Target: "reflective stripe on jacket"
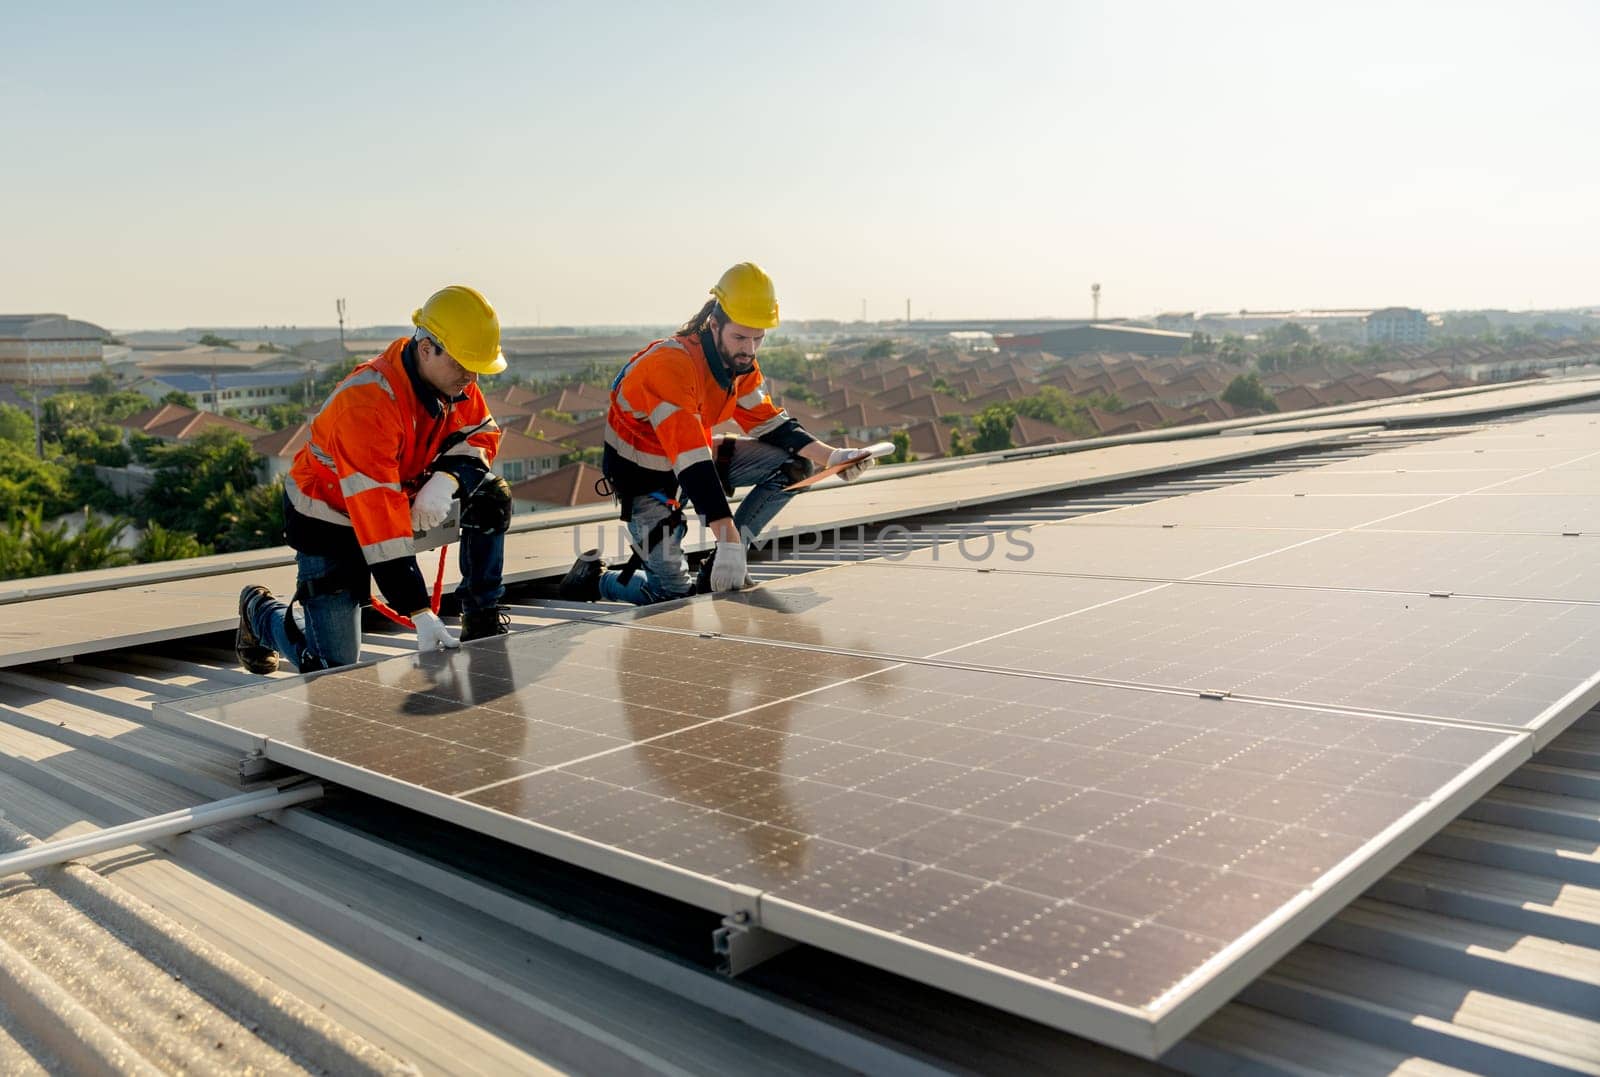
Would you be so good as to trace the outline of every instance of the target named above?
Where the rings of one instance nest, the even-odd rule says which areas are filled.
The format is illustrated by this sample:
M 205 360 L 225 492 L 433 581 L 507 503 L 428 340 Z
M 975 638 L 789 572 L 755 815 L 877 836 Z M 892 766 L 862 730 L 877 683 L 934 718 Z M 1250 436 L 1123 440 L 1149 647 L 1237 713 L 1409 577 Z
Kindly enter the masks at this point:
M 613 385 L 605 435 L 607 445 L 626 462 L 650 472 L 674 474 L 699 513 L 712 520 L 731 514 L 714 471 L 712 429 L 730 418 L 749 435 L 757 438 L 799 429 L 793 419 L 772 401 L 758 364 L 750 373 L 720 381 L 706 354 L 704 337 L 677 336 L 654 342 L 631 357 Z M 802 446 L 814 439 L 801 431 L 794 443 Z
M 501 436 L 476 383 L 451 402 L 421 399 L 402 357 L 410 340 L 403 338 L 394 341 L 381 356 L 360 365 L 336 387 L 313 421 L 308 442 L 296 455 L 285 491 L 296 511 L 315 520 L 351 527 L 368 566 L 415 554 L 410 502 L 448 435 L 471 429 L 470 437 L 449 451 L 481 458 L 485 465 L 492 464 Z

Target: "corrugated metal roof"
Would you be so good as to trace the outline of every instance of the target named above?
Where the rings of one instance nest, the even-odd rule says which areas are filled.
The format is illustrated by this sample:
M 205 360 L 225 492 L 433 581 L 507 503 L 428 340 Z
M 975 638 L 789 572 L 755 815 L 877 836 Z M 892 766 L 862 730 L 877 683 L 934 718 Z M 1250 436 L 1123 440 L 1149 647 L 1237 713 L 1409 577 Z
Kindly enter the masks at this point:
M 5 1072 L 192 1070 L 534 1072 L 546 1067 L 601 1072 L 1060 1072 L 1154 1072 L 1153 1065 L 817 951 L 797 950 L 734 982 L 709 971 L 709 926 L 688 910 L 440 827 L 379 803 L 348 799 L 207 830 L 0 883 L 0 1068 Z M 1600 814 L 1600 714 L 1589 714 L 1162 1059 L 1185 1072 L 1600 1072 Z M 234 754 L 154 724 L 153 702 L 252 682 L 214 637 L 0 671 L 0 846 L 17 841 L 16 829 L 44 840 L 236 793 Z M 918 542 L 936 542 L 955 525 L 1001 527 L 1130 503 L 1293 467 L 1293 459 L 1013 502 L 910 520 Z M 873 553 L 872 536 L 755 570 L 770 578 Z M 560 602 L 517 606 L 514 624 L 527 629 L 562 618 Z M 363 642 L 367 654 L 404 653 L 408 641 L 374 634 Z

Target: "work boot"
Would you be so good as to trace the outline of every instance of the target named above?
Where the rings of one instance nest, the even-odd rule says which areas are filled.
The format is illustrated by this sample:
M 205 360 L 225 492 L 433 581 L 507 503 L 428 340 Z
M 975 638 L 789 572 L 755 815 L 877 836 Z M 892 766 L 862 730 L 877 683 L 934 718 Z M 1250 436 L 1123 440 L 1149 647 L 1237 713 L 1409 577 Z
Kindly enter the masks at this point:
M 560 583 L 558 589 L 559 597 L 564 600 L 590 602 L 598 601 L 600 597 L 599 586 L 601 577 L 607 568 L 606 563 L 599 555 L 599 549 L 592 549 L 584 552 L 574 563 Z
M 464 642 L 493 636 L 509 634 L 510 630 L 509 617 L 506 606 L 497 606 L 484 609 L 463 611 L 459 641 Z
M 258 597 L 267 600 L 274 598 L 269 589 L 260 585 L 248 585 L 241 590 L 239 601 L 239 624 L 236 632 L 235 651 L 240 662 L 249 672 L 262 675 L 276 672 L 279 666 L 279 656 L 277 652 L 263 643 L 254 631 L 249 615 L 251 602 Z

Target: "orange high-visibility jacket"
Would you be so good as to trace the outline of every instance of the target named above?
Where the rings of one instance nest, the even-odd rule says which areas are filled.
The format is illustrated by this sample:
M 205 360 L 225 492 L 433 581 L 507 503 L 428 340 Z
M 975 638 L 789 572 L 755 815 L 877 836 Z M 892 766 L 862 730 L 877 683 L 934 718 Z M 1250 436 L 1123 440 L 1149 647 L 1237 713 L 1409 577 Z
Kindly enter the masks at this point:
M 631 357 L 613 384 L 605 438 L 608 448 L 628 465 L 658 477 L 657 486 L 669 485 L 674 476 L 701 515 L 710 521 L 732 515 L 714 468 L 712 428 L 732 418 L 748 435 L 773 442 L 793 452 L 816 440 L 771 399 L 758 364 L 750 373 L 733 377 L 719 357 L 708 362 L 708 334 L 696 337 L 676 336 L 654 342 Z
M 410 340 L 401 337 L 381 355 L 360 365 L 337 386 L 312 422 L 308 443 L 296 454 L 286 492 L 294 511 L 315 521 L 350 528 L 369 568 L 407 557 L 414 573 L 415 557 L 410 504 L 447 437 L 460 430 L 471 433 L 447 453 L 477 458 L 487 469 L 499 448 L 500 432 L 476 383 L 448 402 L 408 370 L 403 358 Z M 373 571 L 387 598 L 396 599 L 385 585 L 384 573 Z

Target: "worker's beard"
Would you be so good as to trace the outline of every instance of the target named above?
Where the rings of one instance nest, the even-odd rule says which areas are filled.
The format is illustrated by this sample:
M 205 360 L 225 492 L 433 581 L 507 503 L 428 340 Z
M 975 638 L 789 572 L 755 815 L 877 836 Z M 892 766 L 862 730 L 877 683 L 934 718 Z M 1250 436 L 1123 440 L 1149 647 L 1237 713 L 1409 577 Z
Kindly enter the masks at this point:
M 734 376 L 744 376 L 754 371 L 756 359 L 754 352 L 746 353 L 734 353 L 730 352 L 723 338 L 723 334 L 719 331 L 716 335 L 717 350 L 722 357 L 725 365 Z

